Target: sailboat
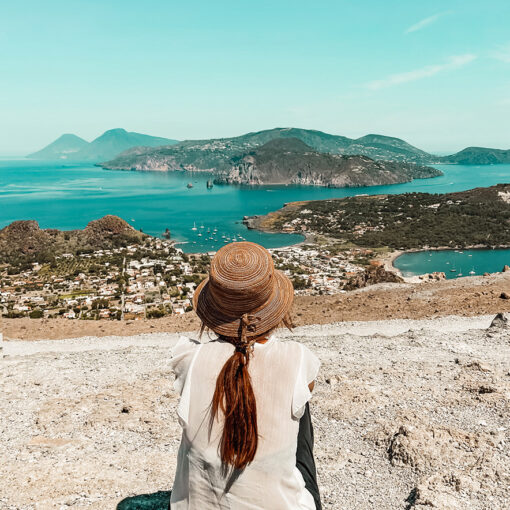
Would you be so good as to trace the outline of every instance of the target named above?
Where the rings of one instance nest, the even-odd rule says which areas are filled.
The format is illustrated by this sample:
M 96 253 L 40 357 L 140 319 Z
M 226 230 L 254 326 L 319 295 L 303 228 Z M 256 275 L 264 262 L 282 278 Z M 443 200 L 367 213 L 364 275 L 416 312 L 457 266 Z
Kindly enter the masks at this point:
M 196 231 L 197 229 L 195 221 L 194 224 L 192 228 L 191 229 L 192 231 Z
M 474 275 L 477 273 L 474 271 L 474 267 L 469 273 L 470 275 Z

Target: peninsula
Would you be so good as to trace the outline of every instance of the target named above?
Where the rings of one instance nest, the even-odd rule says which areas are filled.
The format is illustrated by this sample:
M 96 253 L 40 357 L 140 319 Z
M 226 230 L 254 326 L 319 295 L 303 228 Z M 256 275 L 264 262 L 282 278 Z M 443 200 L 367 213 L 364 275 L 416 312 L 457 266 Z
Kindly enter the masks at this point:
M 245 222 L 249 227 L 272 231 L 297 232 L 334 239 L 338 242 L 373 248 L 388 247 L 395 250 L 416 249 L 431 247 L 465 248 L 470 247 L 510 247 L 510 184 L 500 184 L 495 186 L 445 194 L 410 193 L 391 195 L 357 196 L 338 199 L 295 202 L 287 204 L 280 210 L 263 216 L 245 218 Z

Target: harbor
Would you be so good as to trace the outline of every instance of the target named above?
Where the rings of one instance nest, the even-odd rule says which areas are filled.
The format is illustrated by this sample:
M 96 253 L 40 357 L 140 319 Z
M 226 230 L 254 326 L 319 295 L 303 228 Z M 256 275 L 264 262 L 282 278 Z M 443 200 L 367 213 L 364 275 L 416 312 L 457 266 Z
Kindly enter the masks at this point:
M 505 265 L 510 265 L 510 249 L 479 249 L 453 250 L 449 249 L 406 252 L 398 256 L 393 262 L 393 266 L 400 271 L 403 276 L 407 277 L 436 272 L 444 272 L 447 279 L 451 279 L 469 276 L 477 276 L 501 271 Z

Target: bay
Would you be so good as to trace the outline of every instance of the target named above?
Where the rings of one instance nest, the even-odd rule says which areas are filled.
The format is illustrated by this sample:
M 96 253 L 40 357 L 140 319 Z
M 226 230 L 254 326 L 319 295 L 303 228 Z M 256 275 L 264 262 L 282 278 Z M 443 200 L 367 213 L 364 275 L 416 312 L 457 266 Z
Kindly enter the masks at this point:
M 0 229 L 15 220 L 36 219 L 42 228 L 75 229 L 85 227 L 88 222 L 108 214 L 120 216 L 138 229 L 150 234 L 159 236 L 169 227 L 173 239 L 186 243 L 181 246 L 186 252 L 199 252 L 216 250 L 223 245 L 225 240 L 242 237 L 270 248 L 294 244 L 303 238 L 296 234 L 272 234 L 249 230 L 241 223 L 243 216 L 268 213 L 291 201 L 336 198 L 361 194 L 379 194 L 413 192 L 444 193 L 458 191 L 510 181 L 510 165 L 465 166 L 461 165 L 436 165 L 446 174 L 438 178 L 418 180 L 403 184 L 342 189 L 301 186 L 260 186 L 256 187 L 216 186 L 207 190 L 206 183 L 211 176 L 207 174 L 178 172 L 146 172 L 105 170 L 89 164 L 0 159 Z M 189 189 L 185 186 L 192 179 L 193 187 Z M 191 230 L 195 222 L 198 230 Z
M 396 258 L 393 264 L 396 268 L 400 270 L 404 276 L 413 276 L 437 271 L 445 273 L 447 279 L 451 279 L 463 276 L 472 276 L 501 271 L 504 265 L 510 265 L 510 249 L 473 249 L 469 250 L 436 250 L 412 252 L 405 253 Z

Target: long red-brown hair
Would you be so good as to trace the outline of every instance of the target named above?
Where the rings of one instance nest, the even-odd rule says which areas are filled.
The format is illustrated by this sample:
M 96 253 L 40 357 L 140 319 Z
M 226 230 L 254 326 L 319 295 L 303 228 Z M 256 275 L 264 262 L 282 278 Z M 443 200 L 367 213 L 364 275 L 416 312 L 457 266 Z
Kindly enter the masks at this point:
M 221 409 L 224 416 L 224 424 L 219 446 L 219 454 L 225 468 L 233 468 L 237 470 L 242 470 L 254 460 L 258 445 L 257 409 L 256 401 L 248 368 L 254 345 L 257 341 L 268 337 L 275 328 L 254 338 L 246 339 L 243 320 L 250 316 L 245 315 L 241 321 L 241 332 L 239 338 L 221 337 L 221 339 L 234 345 L 235 349 L 232 355 L 225 363 L 217 378 L 211 409 L 211 425 Z M 289 314 L 283 320 L 283 324 L 291 330 L 293 326 Z M 250 330 L 251 325 L 247 321 L 247 329 Z

